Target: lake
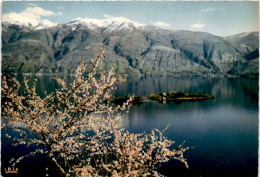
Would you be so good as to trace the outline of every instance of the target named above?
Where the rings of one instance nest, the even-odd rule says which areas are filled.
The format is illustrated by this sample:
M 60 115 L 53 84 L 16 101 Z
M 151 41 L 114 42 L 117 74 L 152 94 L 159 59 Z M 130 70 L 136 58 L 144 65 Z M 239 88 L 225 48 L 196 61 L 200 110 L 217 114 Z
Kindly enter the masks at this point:
M 186 169 L 183 164 L 172 160 L 160 169 L 167 176 L 242 176 L 250 177 L 257 176 L 258 162 L 258 80 L 242 78 L 211 78 L 195 76 L 180 77 L 164 76 L 148 76 L 144 77 L 130 77 L 125 83 L 120 83 L 117 89 L 114 93 L 115 96 L 124 96 L 127 94 L 139 96 L 145 96 L 152 93 L 172 91 L 178 91 L 202 93 L 213 95 L 215 99 L 201 101 L 163 104 L 152 101 L 138 105 L 132 106 L 129 113 L 125 119 L 125 128 L 131 132 L 138 132 L 149 131 L 155 128 L 162 130 L 169 124 L 170 126 L 164 135 L 171 139 L 176 141 L 176 146 L 185 140 L 184 146 L 195 147 L 184 154 L 187 159 L 190 169 Z M 34 157 L 29 157 L 19 164 L 19 168 L 23 175 L 43 176 L 47 173 L 51 176 L 56 176 L 56 172 L 48 158 L 42 155 L 38 155 Z M 10 144 L 3 135 L 9 130 L 2 130 L 2 171 L 5 166 L 8 166 L 8 161 L 12 157 L 16 157 L 31 150 L 24 147 L 11 147 Z M 41 95 L 45 89 L 48 93 L 58 86 L 49 76 L 39 76 L 37 90 Z

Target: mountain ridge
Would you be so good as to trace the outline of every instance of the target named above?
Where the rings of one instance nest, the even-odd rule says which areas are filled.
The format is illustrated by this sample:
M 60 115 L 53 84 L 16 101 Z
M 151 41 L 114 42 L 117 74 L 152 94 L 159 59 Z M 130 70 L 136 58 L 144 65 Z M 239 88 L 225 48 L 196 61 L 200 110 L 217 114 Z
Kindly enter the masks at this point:
M 129 22 L 123 22 L 120 24 L 113 24 L 111 23 L 107 26 L 92 26 L 86 23 L 79 23 L 79 21 L 72 21 L 71 23 L 53 26 L 48 28 L 36 29 L 24 26 L 14 25 L 4 25 L 2 36 L 2 70 L 6 71 L 21 72 L 54 72 L 73 73 L 80 60 L 81 56 L 90 59 L 95 57 L 102 46 L 105 45 L 106 53 L 104 60 L 104 66 L 108 71 L 112 66 L 118 74 L 204 74 L 209 73 L 214 74 L 251 75 L 258 76 L 259 45 L 258 32 L 253 32 L 234 35 L 227 37 L 222 37 L 203 32 L 195 32 L 182 30 L 174 31 L 161 29 L 153 26 L 137 26 L 133 23 Z

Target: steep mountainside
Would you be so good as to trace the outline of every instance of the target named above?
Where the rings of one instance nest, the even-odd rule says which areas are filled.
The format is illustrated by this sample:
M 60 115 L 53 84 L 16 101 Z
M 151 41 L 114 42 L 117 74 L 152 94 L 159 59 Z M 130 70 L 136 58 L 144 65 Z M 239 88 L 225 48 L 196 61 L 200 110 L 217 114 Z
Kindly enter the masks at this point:
M 2 70 L 12 72 L 60 72 L 69 73 L 73 72 L 81 60 L 82 55 L 87 59 L 93 58 L 97 55 L 100 48 L 105 44 L 106 53 L 104 59 L 104 66 L 108 71 L 112 66 L 118 74 L 126 73 L 131 74 L 184 74 L 188 73 L 199 74 L 207 73 L 226 74 L 258 75 L 259 42 L 258 37 L 258 32 L 246 33 L 230 36 L 225 38 L 202 32 L 180 31 L 172 31 L 160 29 L 152 26 L 140 26 L 136 27 L 134 24 L 125 22 L 121 24 L 112 23 L 107 26 L 101 27 L 76 21 L 70 23 L 36 30 L 29 27 L 14 25 L 4 25 L 2 35 Z
M 238 64 L 229 72 L 232 73 L 237 73 L 241 75 L 247 75 L 248 73 L 253 74 L 253 72 L 257 73 L 258 75 L 259 63 L 259 40 L 255 40 L 259 38 L 259 34 L 255 32 L 250 32 L 252 33 L 244 33 L 231 36 L 227 37 L 226 40 L 232 44 L 241 55 L 247 62 L 246 62 L 242 64 Z

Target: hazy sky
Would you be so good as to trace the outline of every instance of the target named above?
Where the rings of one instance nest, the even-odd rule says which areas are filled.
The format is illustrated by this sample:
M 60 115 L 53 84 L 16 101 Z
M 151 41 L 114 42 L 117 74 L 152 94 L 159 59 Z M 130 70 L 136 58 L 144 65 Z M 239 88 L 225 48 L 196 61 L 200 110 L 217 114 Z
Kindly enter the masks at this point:
M 2 5 L 2 19 L 5 15 L 22 20 L 25 16 L 37 21 L 44 20 L 47 22 L 60 23 L 66 23 L 80 17 L 81 18 L 87 18 L 102 19 L 116 17 L 123 17 L 141 24 L 149 25 L 153 25 L 161 28 L 175 30 L 181 30 L 204 31 L 217 35 L 224 36 L 243 32 L 258 31 L 259 26 L 258 1 L 254 1 L 247 2 L 243 1 L 229 2 L 225 1 L 219 2 L 212 2 L 170 1 L 158 2 L 160 1 L 144 1 L 140 2 L 134 1 L 128 1 L 120 2 L 112 1 L 108 2 L 92 1 L 43 1 L 21 2 L 5 1 Z

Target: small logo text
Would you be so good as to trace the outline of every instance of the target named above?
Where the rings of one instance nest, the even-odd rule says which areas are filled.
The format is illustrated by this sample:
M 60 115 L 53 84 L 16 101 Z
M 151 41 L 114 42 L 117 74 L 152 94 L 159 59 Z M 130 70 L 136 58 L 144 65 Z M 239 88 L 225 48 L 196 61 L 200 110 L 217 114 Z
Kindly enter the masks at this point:
M 8 174 L 12 174 L 10 173 L 14 174 L 17 174 L 18 172 L 18 168 L 12 167 L 7 167 L 9 168 L 5 168 L 5 173 Z

